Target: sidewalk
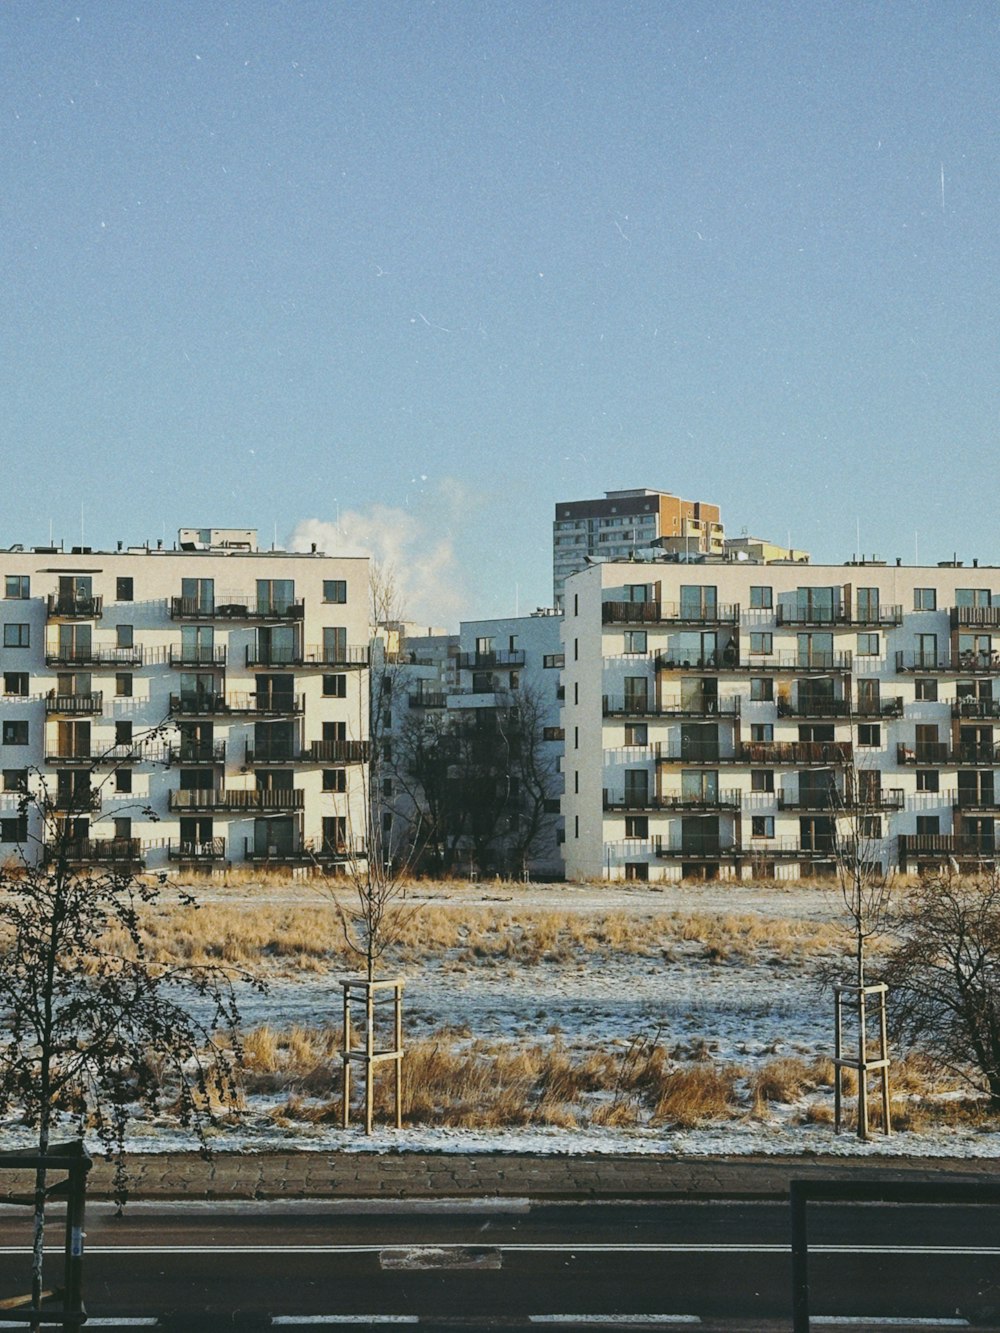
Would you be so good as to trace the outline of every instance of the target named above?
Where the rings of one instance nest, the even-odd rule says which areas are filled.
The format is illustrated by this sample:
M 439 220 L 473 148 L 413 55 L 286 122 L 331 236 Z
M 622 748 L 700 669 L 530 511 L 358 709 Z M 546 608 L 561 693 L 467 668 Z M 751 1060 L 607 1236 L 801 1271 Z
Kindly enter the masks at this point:
M 910 1180 L 923 1181 L 997 1179 L 997 1166 L 992 1160 L 816 1157 L 773 1157 L 577 1156 L 505 1154 L 349 1153 L 302 1152 L 254 1155 L 220 1154 L 208 1163 L 195 1154 L 143 1155 L 130 1158 L 131 1198 L 149 1200 L 390 1199 L 513 1197 L 543 1199 L 731 1197 L 762 1198 L 787 1195 L 789 1181 L 797 1178 Z M 91 1199 L 109 1198 L 113 1167 L 102 1159 L 95 1161 L 88 1192 Z

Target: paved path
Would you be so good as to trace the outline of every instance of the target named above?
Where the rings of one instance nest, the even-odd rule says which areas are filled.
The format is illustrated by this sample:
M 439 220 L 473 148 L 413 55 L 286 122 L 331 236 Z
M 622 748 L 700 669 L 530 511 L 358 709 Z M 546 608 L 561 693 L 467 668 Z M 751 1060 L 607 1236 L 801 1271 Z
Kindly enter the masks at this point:
M 785 1195 L 793 1177 L 868 1178 L 875 1172 L 880 1179 L 946 1180 L 997 1179 L 999 1164 L 990 1159 L 914 1159 L 903 1157 L 709 1157 L 582 1155 L 375 1153 L 295 1152 L 279 1154 L 220 1154 L 208 1163 L 195 1154 L 143 1155 L 130 1159 L 133 1199 L 403 1198 L 528 1197 L 544 1199 L 714 1197 L 761 1197 Z M 89 1195 L 93 1200 L 109 1196 L 112 1168 L 100 1159 L 91 1174 Z

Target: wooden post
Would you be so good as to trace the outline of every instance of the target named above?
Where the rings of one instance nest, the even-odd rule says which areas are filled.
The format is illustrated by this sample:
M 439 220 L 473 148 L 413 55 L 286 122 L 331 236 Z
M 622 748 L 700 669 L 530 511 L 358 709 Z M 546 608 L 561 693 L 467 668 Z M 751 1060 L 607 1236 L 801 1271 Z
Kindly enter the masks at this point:
M 401 1082 L 402 1020 L 401 988 L 397 987 L 394 993 L 394 1018 L 395 1050 L 401 1054 L 395 1061 L 395 1124 L 397 1129 L 402 1129 L 402 1086 Z
M 859 1064 L 858 1073 L 858 1137 L 866 1141 L 869 1136 L 868 1107 L 867 1094 L 868 1088 L 867 1030 L 866 988 L 862 986 L 858 988 L 858 1022 L 859 1026 L 858 1039 Z
M 366 988 L 366 1008 L 365 1079 L 366 1083 L 365 1094 L 365 1133 L 370 1135 L 372 1130 L 374 1089 L 373 1068 L 375 1049 L 374 1014 L 374 988 L 369 984 Z
M 350 993 L 348 987 L 344 985 L 343 996 L 343 1069 L 342 1088 L 343 1094 L 342 1117 L 342 1126 L 345 1130 L 349 1124 L 349 1115 L 351 1084 L 351 1056 L 352 1046 L 350 1022 Z
M 886 992 L 884 986 L 880 995 L 880 1045 L 883 1128 L 886 1135 L 891 1134 L 889 1075 Z
M 835 1133 L 839 1134 L 842 1129 L 843 1050 L 842 1035 L 842 992 L 840 986 L 835 986 L 835 1042 L 834 1109 Z

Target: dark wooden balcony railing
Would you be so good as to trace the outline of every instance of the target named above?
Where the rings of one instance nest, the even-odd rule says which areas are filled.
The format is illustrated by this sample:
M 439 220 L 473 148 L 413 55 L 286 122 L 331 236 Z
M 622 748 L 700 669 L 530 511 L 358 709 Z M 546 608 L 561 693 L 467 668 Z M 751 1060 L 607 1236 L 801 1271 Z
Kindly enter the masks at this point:
M 369 742 L 354 740 L 321 740 L 309 742 L 303 754 L 303 758 L 316 762 L 364 763 L 369 759 Z
M 738 746 L 737 761 L 745 764 L 760 765 L 823 765 L 838 766 L 850 762 L 853 756 L 853 744 L 848 742 L 767 742 L 749 741 Z
M 168 859 L 174 861 L 205 862 L 217 862 L 226 860 L 226 839 L 222 837 L 213 837 L 205 840 L 182 840 L 178 842 L 168 839 Z
M 173 743 L 168 747 L 167 759 L 170 764 L 191 764 L 224 765 L 226 760 L 226 743 L 222 741 L 201 742 L 182 740 L 178 743 Z
M 46 843 L 44 851 L 45 861 L 51 864 L 62 856 L 69 862 L 87 864 L 139 864 L 142 860 L 141 840 L 137 838 L 112 838 L 108 839 L 73 839 L 63 842 L 58 840 Z
M 293 788 L 287 789 L 248 790 L 225 788 L 182 789 L 169 792 L 169 807 L 172 812 L 214 812 L 221 811 L 257 813 L 304 810 L 304 793 L 302 789 Z
M 720 625 L 736 625 L 740 621 L 740 604 L 715 603 L 695 606 L 678 602 L 608 600 L 602 603 L 602 624 L 647 625 L 687 624 L 697 626 Z
M 457 669 L 474 670 L 482 670 L 502 668 L 519 668 L 525 666 L 525 652 L 521 650 L 493 650 L 481 652 L 467 652 L 459 653 L 457 659 Z
M 62 694 L 49 690 L 45 700 L 45 710 L 47 714 L 82 715 L 98 715 L 102 712 L 103 700 L 103 692 L 94 692 L 83 694 Z
M 304 616 L 304 601 L 260 603 L 254 594 L 226 594 L 213 601 L 173 596 L 170 600 L 170 614 L 173 619 L 263 621 L 301 621 Z
M 900 835 L 898 839 L 898 855 L 900 870 L 905 873 L 913 863 L 923 861 L 943 863 L 957 859 L 993 862 L 996 856 L 995 842 L 992 836 L 983 836 L 956 834 L 917 834 L 913 835 Z
M 51 619 L 98 619 L 102 617 L 104 599 L 100 596 L 72 596 L 72 595 L 56 594 L 48 594 L 46 601 L 47 616 Z
M 902 743 L 897 745 L 897 762 L 906 765 L 932 765 L 954 767 L 968 765 L 1000 766 L 1000 746 L 992 745 L 960 744 L 956 749 L 943 742 L 910 745 Z

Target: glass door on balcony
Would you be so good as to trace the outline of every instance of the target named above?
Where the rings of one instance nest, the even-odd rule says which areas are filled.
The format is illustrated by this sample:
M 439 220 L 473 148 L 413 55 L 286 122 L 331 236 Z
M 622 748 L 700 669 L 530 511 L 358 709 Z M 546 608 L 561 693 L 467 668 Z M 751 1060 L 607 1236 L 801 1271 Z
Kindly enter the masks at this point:
M 966 759 L 987 759 L 992 757 L 993 751 L 993 731 L 992 726 L 970 726 L 962 725 L 959 730 L 959 744 L 961 756 Z
M 184 625 L 181 629 L 182 660 L 186 663 L 211 665 L 214 661 L 214 627 L 207 625 Z
M 834 665 L 833 648 L 833 634 L 826 632 L 813 633 L 801 632 L 797 634 L 798 663 L 799 667 L 815 667 L 830 668 Z
M 798 801 L 802 807 L 820 811 L 832 811 L 837 803 L 836 780 L 831 772 L 820 770 L 800 770 L 798 774 Z
M 681 759 L 691 761 L 716 761 L 719 757 L 719 746 L 718 725 L 714 723 L 692 723 L 681 725 Z
M 259 857 L 268 857 L 279 858 L 292 856 L 296 849 L 296 822 L 293 816 L 274 816 L 254 819 L 254 854 Z
M 682 770 L 681 777 L 681 793 L 684 800 L 699 803 L 708 803 L 717 802 L 719 798 L 719 776 L 718 771 L 706 770 Z
M 92 790 L 90 771 L 62 770 L 57 773 L 57 804 L 61 810 L 80 812 L 86 811 L 89 807 Z
M 58 631 L 58 652 L 60 660 L 70 662 L 88 660 L 92 651 L 92 627 L 88 622 L 79 624 L 60 624 Z
M 712 714 L 717 712 L 718 698 L 718 680 L 714 677 L 681 677 L 681 705 L 685 712 Z
M 63 758 L 91 758 L 91 725 L 89 721 L 60 721 L 57 725 L 57 737 L 58 757 Z
M 649 771 L 643 767 L 642 769 L 626 769 L 624 775 L 624 794 L 626 806 L 634 808 L 645 808 L 649 802 Z
M 962 669 L 984 668 L 990 666 L 992 659 L 992 642 L 990 634 L 971 634 L 963 633 L 958 635 L 958 645 L 959 661 L 957 665 Z
M 197 706 L 213 704 L 218 695 L 218 688 L 216 678 L 213 673 L 190 672 L 182 672 L 180 679 L 180 695 L 182 704 L 189 706 Z
M 182 611 L 186 614 L 212 614 L 214 610 L 214 579 L 196 578 L 181 578 L 181 589 Z
M 644 676 L 626 676 L 623 683 L 624 691 L 624 710 L 628 713 L 641 714 L 647 712 L 649 697 L 649 679 Z
M 965 817 L 962 822 L 963 832 L 970 845 L 969 850 L 986 853 L 992 853 L 995 849 L 995 825 L 992 817 Z
M 273 675 L 256 675 L 256 700 L 259 708 L 289 712 L 293 710 L 294 702 L 294 676 L 290 674 L 277 674 Z
M 857 680 L 858 714 L 864 717 L 878 716 L 880 712 L 880 681 L 876 678 L 863 678 Z
M 256 722 L 254 726 L 254 754 L 255 762 L 290 762 L 295 756 L 294 733 L 295 725 L 290 719 L 274 722 Z
M 179 727 L 179 757 L 182 762 L 209 763 L 213 756 L 214 734 L 214 723 L 204 723 L 180 722 Z
M 835 696 L 834 681 L 830 678 L 802 678 L 798 683 L 798 698 L 799 712 L 807 716 L 822 716 L 831 712 Z
M 697 856 L 718 856 L 720 849 L 720 822 L 718 816 L 684 816 L 681 822 L 681 850 L 687 854 Z
M 799 587 L 796 591 L 796 617 L 802 623 L 833 623 L 836 604 L 836 590 L 832 587 Z
M 717 588 L 713 586 L 691 585 L 680 585 L 680 616 L 684 619 L 712 619 L 717 613 Z
M 344 663 L 347 659 L 347 632 L 346 627 L 334 627 L 328 626 L 323 628 L 323 663 L 333 664 Z M 482 657 L 477 654 L 477 661 L 488 662 L 489 656 Z
M 346 851 L 347 845 L 346 841 L 347 835 L 346 816 L 322 816 L 322 834 L 323 852 L 328 855 L 343 855 Z
M 915 665 L 920 668 L 932 669 L 938 667 L 938 638 L 936 634 L 930 633 L 916 634 L 916 652 Z
M 957 801 L 960 808 L 991 808 L 994 804 L 994 772 L 963 771 L 957 774 Z
M 880 607 L 879 602 L 879 588 L 863 587 L 857 589 L 856 595 L 857 615 L 858 622 L 878 624 Z
M 294 772 L 290 769 L 275 769 L 273 770 L 258 771 L 255 776 L 255 786 L 257 791 L 291 791 L 294 787 Z
M 260 627 L 257 632 L 257 660 L 262 665 L 289 665 L 297 660 L 297 627 L 290 625 Z
M 833 818 L 826 816 L 800 816 L 800 846 L 804 851 L 825 852 L 833 852 L 835 843 Z
M 257 592 L 257 614 L 286 614 L 294 603 L 294 581 L 289 579 L 258 579 L 256 584 Z
M 85 610 L 93 601 L 92 576 L 60 575 L 58 589 L 58 610 L 63 613 Z
M 211 845 L 214 835 L 214 822 L 212 816 L 181 816 L 179 822 L 179 829 L 182 855 L 197 856 L 211 851 Z
M 76 672 L 70 673 L 57 673 L 56 694 L 61 697 L 89 697 L 92 692 L 92 673 Z
M 991 592 L 987 589 L 967 589 L 957 588 L 955 592 L 955 607 L 969 607 L 986 608 L 991 605 Z
M 916 761 L 926 763 L 939 763 L 944 758 L 939 741 L 938 726 L 934 724 L 916 724 L 915 735 Z

